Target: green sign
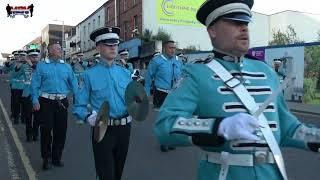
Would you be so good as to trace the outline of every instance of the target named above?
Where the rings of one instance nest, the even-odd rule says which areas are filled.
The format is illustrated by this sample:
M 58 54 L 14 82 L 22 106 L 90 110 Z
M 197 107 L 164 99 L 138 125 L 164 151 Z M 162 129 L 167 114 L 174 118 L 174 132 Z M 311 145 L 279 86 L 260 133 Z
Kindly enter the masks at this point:
M 29 47 L 29 49 L 38 49 L 38 45 L 36 44 L 30 44 Z
M 196 18 L 196 13 L 199 8 L 205 0 L 157 0 L 157 20 L 159 24 L 171 24 L 175 25 L 194 26 L 202 26 L 198 21 Z

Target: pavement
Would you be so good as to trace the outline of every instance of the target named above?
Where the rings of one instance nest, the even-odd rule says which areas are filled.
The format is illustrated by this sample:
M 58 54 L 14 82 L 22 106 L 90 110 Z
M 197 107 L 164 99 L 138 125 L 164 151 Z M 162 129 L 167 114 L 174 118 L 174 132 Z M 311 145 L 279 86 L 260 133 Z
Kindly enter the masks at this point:
M 288 104 L 289 109 L 293 112 L 300 113 L 315 115 L 320 116 L 320 105 L 313 105 L 301 103 L 293 102 L 287 102 Z

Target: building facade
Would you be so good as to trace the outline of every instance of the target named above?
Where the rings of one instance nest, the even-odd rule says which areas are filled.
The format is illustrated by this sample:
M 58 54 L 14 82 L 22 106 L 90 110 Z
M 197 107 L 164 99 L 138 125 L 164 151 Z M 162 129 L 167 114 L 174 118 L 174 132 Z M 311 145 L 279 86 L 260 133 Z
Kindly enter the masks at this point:
M 41 34 L 41 47 L 40 49 L 41 53 L 41 57 L 44 58 L 47 56 L 47 46 L 50 44 L 57 43 L 62 44 L 64 51 L 64 55 L 66 50 L 65 47 L 65 42 L 63 39 L 63 37 L 68 37 L 71 36 L 73 27 L 75 26 L 65 25 L 49 24 L 44 28 L 42 29 Z M 64 32 L 64 36 L 63 36 L 63 32 Z
M 105 27 L 105 7 L 109 5 L 111 1 L 108 1 L 105 3 L 76 26 L 76 48 L 77 52 L 81 52 L 84 53 L 84 58 L 88 58 L 92 57 L 92 55 L 96 53 L 95 46 L 95 42 L 91 41 L 89 37 L 92 31 L 101 27 Z
M 89 36 L 92 31 L 103 26 L 116 26 L 121 28 L 121 32 L 120 37 L 122 42 L 126 42 L 119 48 L 130 48 L 134 47 L 131 40 L 137 38 L 146 30 L 150 30 L 155 35 L 159 30 L 163 30 L 171 35 L 172 39 L 177 42 L 177 46 L 181 49 L 186 49 L 190 48 L 205 51 L 212 50 L 211 42 L 206 31 L 206 27 L 202 25 L 196 20 L 195 15 L 198 8 L 204 0 L 193 0 L 192 2 L 161 0 L 109 0 L 76 26 L 76 33 L 75 37 L 70 37 L 73 42 L 75 38 L 76 46 L 72 52 L 83 52 L 86 58 L 90 58 L 96 52 L 94 42 L 89 39 Z M 278 13 L 269 15 L 253 12 L 252 23 L 249 23 L 250 47 L 265 46 L 272 40 L 273 32 L 278 30 L 285 32 L 290 24 L 295 30 L 299 39 L 308 42 L 317 41 L 320 28 L 320 15 L 315 15 L 293 11 L 284 11 Z M 140 49 L 140 50 L 134 49 L 134 52 L 140 53 L 141 47 L 135 47 Z M 137 46 L 144 43 L 139 42 Z
M 109 0 L 109 6 L 105 8 L 106 10 L 106 25 L 114 25 L 121 28 L 121 39 L 125 41 L 135 38 L 137 34 L 141 34 L 146 29 L 151 30 L 155 35 L 161 29 L 165 31 L 171 35 L 172 39 L 176 41 L 179 48 L 186 48 L 193 47 L 199 50 L 211 50 L 212 48 L 211 42 L 206 31 L 206 27 L 200 24 L 197 21 L 195 17 L 196 11 L 203 1 L 204 0 L 195 0 L 192 2 L 168 1 L 158 0 L 115 0 Z M 286 32 L 288 26 L 291 25 L 295 30 L 299 39 L 308 42 L 318 41 L 318 33 L 320 29 L 320 15 L 316 15 L 302 12 L 292 11 L 284 11 L 269 15 L 256 12 L 253 12 L 252 23 L 249 24 L 250 33 L 250 47 L 265 46 L 272 40 L 273 32 L 279 30 L 282 32 Z M 116 12 L 114 7 L 115 3 L 117 7 Z M 115 15 L 117 20 L 115 21 Z
M 68 34 L 65 38 L 65 59 L 69 59 L 72 55 L 80 51 L 80 50 L 76 45 L 78 44 L 76 44 L 78 37 L 79 34 L 76 33 L 76 27 L 73 27 L 71 33 L 69 37 Z
M 40 35 L 39 37 L 36 38 L 24 46 L 23 49 L 28 50 L 29 49 L 40 48 L 41 46 L 42 39 Z
M 143 0 L 120 0 L 118 4 L 118 20 L 119 24 L 118 25 L 121 29 L 121 33 L 120 38 L 124 41 L 126 41 L 134 38 L 139 34 L 142 32 L 142 8 Z
M 42 44 L 45 43 L 45 45 L 48 45 L 53 43 L 57 43 L 62 44 L 62 33 L 64 30 L 64 37 L 67 37 L 71 35 L 72 28 L 75 26 L 65 25 L 49 24 L 44 28 L 42 29 L 41 34 L 41 40 Z

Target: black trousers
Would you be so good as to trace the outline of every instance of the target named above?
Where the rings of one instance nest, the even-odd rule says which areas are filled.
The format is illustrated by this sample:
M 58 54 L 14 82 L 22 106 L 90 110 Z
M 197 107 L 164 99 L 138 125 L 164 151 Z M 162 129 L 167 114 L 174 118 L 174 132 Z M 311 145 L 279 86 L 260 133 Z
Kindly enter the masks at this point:
M 168 93 L 160 91 L 156 89 L 155 88 L 153 99 L 153 103 L 155 108 L 160 108 L 162 105 L 164 101 L 168 94 Z
M 20 117 L 22 102 L 21 104 L 21 99 L 23 91 L 24 90 L 18 89 L 11 89 L 11 99 L 12 103 L 11 101 L 12 112 L 12 116 L 14 120 L 14 123 L 18 123 L 19 121 L 19 117 Z
M 154 108 L 160 108 L 164 102 L 166 97 L 167 97 L 168 93 L 161 91 L 160 91 L 155 88 L 154 93 L 153 100 Z M 161 151 L 166 151 L 170 148 L 169 146 L 161 145 L 160 146 Z
M 93 136 L 92 132 L 92 142 L 96 172 L 97 176 L 99 180 L 121 180 L 121 178 L 128 150 L 129 142 L 130 137 L 131 123 L 123 126 L 109 126 L 105 135 L 101 142 L 98 143 L 94 141 Z
M 40 122 L 41 144 L 41 157 L 44 159 L 48 159 L 51 154 L 52 162 L 56 162 L 61 160 L 62 154 L 64 148 L 66 137 L 67 128 L 68 102 L 67 98 L 63 99 L 60 102 L 64 105 L 62 106 L 57 100 L 53 100 L 40 97 L 39 99 L 40 107 L 39 115 Z
M 33 112 L 33 107 L 32 103 L 31 96 L 27 96 L 29 97 L 22 97 L 22 107 L 21 118 L 23 122 L 24 120 L 26 127 L 26 136 L 29 137 L 34 137 L 34 138 L 38 137 L 39 125 L 39 111 Z
M 33 136 L 34 138 L 38 138 L 39 136 L 40 120 L 40 115 L 39 111 L 33 111 L 33 124 L 32 122 Z

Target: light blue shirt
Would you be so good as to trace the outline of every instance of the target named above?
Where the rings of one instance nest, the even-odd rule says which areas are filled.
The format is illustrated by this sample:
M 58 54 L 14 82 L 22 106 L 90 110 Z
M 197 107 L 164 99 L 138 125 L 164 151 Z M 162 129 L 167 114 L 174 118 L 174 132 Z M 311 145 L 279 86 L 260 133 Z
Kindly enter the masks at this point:
M 155 56 L 150 62 L 148 66 L 146 75 L 145 80 L 145 88 L 148 95 L 150 94 L 151 83 L 153 79 L 154 80 L 154 84 L 156 88 L 159 88 L 169 90 L 173 88 L 174 83 L 178 81 L 179 80 L 181 76 L 182 62 L 176 57 L 178 56 L 174 56 L 170 58 L 162 54 L 162 55 Z
M 127 85 L 132 81 L 131 74 L 129 70 L 121 66 L 114 63 L 110 66 L 105 63 L 107 61 L 101 59 L 99 63 L 91 68 L 87 70 L 82 74 L 83 78 L 83 85 L 78 92 L 75 97 L 75 103 L 73 111 L 74 114 L 78 119 L 85 120 L 86 116 L 91 113 L 88 110 L 87 105 L 91 103 L 92 110 L 98 112 L 103 102 L 106 101 L 109 103 L 110 111 L 109 117 L 113 118 L 117 118 L 122 117 L 128 114 L 127 111 L 124 98 Z
M 31 92 L 32 100 L 33 104 L 38 103 L 39 94 L 39 90 L 42 92 L 52 94 L 62 94 L 66 95 L 72 90 L 74 95 L 78 89 L 77 81 L 73 73 L 71 66 L 62 60 L 51 60 L 47 59 L 38 63 L 35 71 L 32 76 L 31 87 Z

